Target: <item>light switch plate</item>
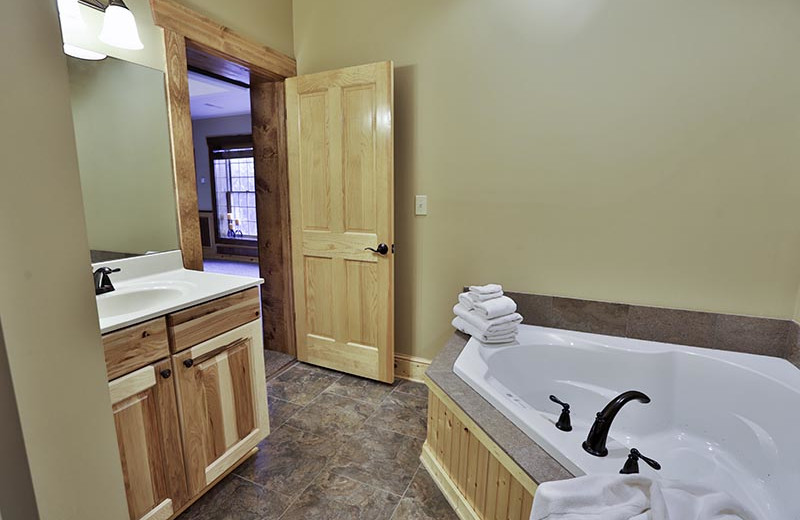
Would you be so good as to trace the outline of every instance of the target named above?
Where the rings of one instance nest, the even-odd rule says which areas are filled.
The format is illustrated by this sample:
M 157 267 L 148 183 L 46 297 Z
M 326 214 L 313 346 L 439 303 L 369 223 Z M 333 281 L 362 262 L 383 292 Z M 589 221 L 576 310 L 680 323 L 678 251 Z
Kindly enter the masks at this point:
M 415 198 L 415 215 L 419 216 L 423 216 L 428 214 L 428 201 L 426 195 L 417 195 Z

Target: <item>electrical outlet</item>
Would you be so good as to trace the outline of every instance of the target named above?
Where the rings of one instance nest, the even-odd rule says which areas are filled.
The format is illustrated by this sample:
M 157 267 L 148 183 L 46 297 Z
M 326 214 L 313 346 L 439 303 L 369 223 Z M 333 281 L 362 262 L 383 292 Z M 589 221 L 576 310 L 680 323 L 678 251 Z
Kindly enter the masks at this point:
M 426 195 L 417 195 L 415 198 L 415 215 L 419 216 L 423 216 L 428 214 L 428 201 Z

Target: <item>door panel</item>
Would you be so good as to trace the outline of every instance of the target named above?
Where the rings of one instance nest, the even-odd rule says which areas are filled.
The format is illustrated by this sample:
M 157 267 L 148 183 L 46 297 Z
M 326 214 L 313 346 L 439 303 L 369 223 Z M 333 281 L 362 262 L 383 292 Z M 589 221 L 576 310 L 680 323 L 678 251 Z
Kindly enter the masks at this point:
M 269 432 L 266 397 L 263 352 L 259 319 L 249 323 L 173 356 L 173 363 L 176 374 L 188 481 L 191 492 L 196 493 L 212 482 L 262 440 Z
M 286 87 L 293 263 L 298 358 L 303 361 L 386 382 L 393 381 L 394 330 L 393 301 L 394 264 L 393 251 L 384 256 L 364 249 L 394 242 L 392 117 L 393 73 L 391 61 L 286 79 Z
M 147 518 L 167 518 L 185 502 L 187 498 L 182 452 L 178 437 L 178 423 L 175 397 L 169 373 L 161 372 L 170 367 L 169 360 L 164 360 L 117 379 L 109 383 L 114 418 L 125 483 L 129 511 L 131 520 Z

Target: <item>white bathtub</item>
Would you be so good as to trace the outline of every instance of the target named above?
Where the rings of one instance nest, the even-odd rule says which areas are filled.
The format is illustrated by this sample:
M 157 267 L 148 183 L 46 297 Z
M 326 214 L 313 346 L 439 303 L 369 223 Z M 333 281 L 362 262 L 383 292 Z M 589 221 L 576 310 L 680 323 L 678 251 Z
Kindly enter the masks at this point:
M 629 449 L 634 447 L 662 464 L 663 469 L 657 473 L 640 460 L 641 474 L 692 481 L 730 492 L 764 520 L 800 520 L 800 370 L 782 359 L 523 325 L 516 346 L 485 346 L 471 338 L 454 365 L 455 372 L 573 474 L 616 473 L 622 468 Z M 601 459 L 585 452 L 581 446 L 596 415 L 613 397 L 626 390 L 640 390 L 652 398 L 650 405 L 630 401 L 612 423 L 608 441 L 609 455 Z M 561 408 L 549 400 L 551 393 L 570 404 L 573 430 L 566 433 L 554 428 Z

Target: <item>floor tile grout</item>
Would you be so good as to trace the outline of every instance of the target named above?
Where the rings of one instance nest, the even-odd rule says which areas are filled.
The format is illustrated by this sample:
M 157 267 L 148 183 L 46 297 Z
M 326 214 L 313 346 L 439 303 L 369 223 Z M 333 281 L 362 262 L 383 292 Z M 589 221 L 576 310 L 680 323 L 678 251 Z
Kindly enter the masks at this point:
M 409 458 L 415 446 L 424 442 L 426 437 L 407 433 L 419 430 L 417 410 L 426 418 L 423 402 L 425 398 L 416 382 L 406 383 L 398 379 L 391 385 L 348 376 L 342 373 L 293 361 L 266 380 L 268 388 L 273 384 L 287 392 L 278 397 L 268 392 L 268 402 L 287 407 L 280 414 L 285 418 L 281 424 L 272 426 L 271 436 L 283 430 L 282 438 L 292 439 L 307 435 L 312 444 L 326 447 L 317 456 L 316 462 L 307 464 L 302 471 L 291 470 L 296 485 L 277 487 L 291 493 L 267 489 L 277 475 L 255 473 L 255 479 L 264 480 L 264 485 L 238 474 L 239 468 L 230 473 L 238 480 L 281 498 L 269 514 L 270 519 L 284 520 L 329 504 L 335 510 L 353 505 L 334 491 L 338 483 L 350 481 L 361 496 L 372 497 L 364 500 L 382 500 L 381 517 L 390 520 L 405 516 L 397 513 L 406 498 L 417 501 L 409 497 L 412 484 L 418 479 L 423 464 Z M 365 438 L 371 430 L 378 445 L 397 442 L 404 447 L 402 461 L 387 461 L 386 468 L 373 476 L 372 470 L 356 471 L 357 476 L 348 475 L 348 467 L 361 468 L 357 452 L 358 434 Z M 413 425 L 401 431 L 395 431 L 384 426 L 392 416 L 402 424 Z M 337 417 L 345 413 L 341 422 L 326 419 L 325 412 Z M 360 504 L 357 508 L 362 516 L 371 510 Z M 271 467 L 271 456 L 258 463 Z M 286 395 L 303 397 L 302 402 L 288 399 Z M 362 397 L 377 394 L 378 399 L 367 400 Z M 335 423 L 335 430 L 329 435 L 323 435 Z M 380 395 L 376 385 L 381 385 L 386 394 Z M 297 424 L 289 423 L 303 412 Z M 270 449 L 268 438 L 261 449 Z M 283 449 L 280 441 L 274 446 L 279 450 Z M 313 416 L 316 411 L 322 414 L 318 419 Z M 314 383 L 307 385 L 297 384 L 306 381 Z M 397 493 L 407 479 L 401 493 Z M 348 390 L 357 396 L 347 395 Z M 424 481 L 425 490 L 430 485 Z M 318 463 L 322 467 L 315 472 Z M 245 485 L 241 493 L 247 493 Z M 306 375 L 315 372 L 320 375 Z
M 421 466 L 421 462 L 417 467 L 403 493 L 400 498 L 400 499 L 392 512 L 390 516 L 390 520 L 394 517 L 399 507 L 402 500 L 407 497 L 408 492 L 414 480 L 419 472 Z

